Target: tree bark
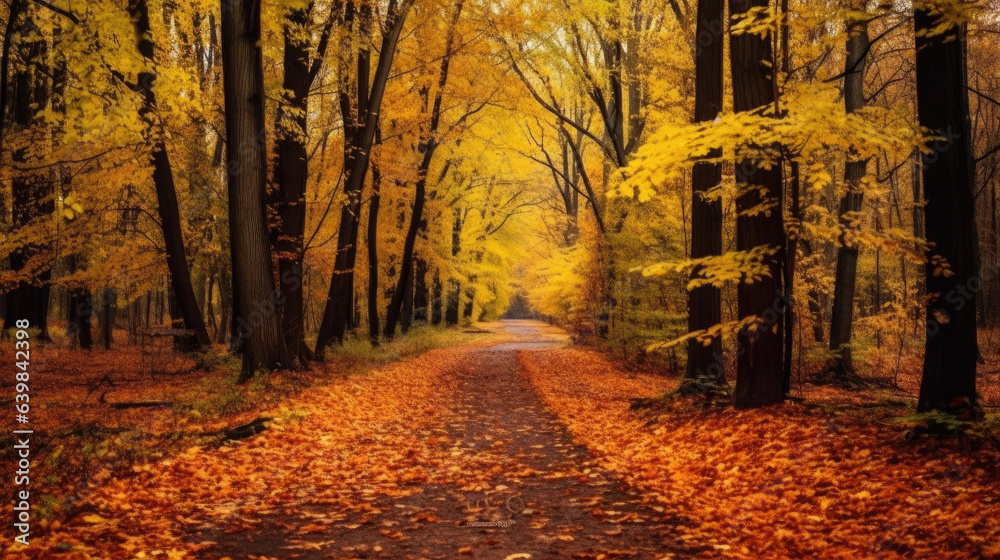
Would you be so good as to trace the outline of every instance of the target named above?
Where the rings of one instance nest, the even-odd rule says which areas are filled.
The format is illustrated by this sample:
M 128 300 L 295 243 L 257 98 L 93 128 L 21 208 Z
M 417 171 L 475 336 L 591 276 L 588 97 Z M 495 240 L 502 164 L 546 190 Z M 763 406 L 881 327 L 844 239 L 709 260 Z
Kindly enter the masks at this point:
M 243 358 L 241 380 L 246 381 L 260 369 L 271 370 L 289 366 L 289 362 L 278 319 L 265 207 L 265 190 L 267 171 L 264 106 L 264 87 L 261 42 L 260 4 L 255 0 L 232 0 L 222 4 L 222 49 L 227 145 L 227 165 L 231 251 L 237 297 L 234 312 L 240 327 L 238 332 Z
M 367 249 L 369 269 L 367 303 L 370 342 L 374 348 L 379 345 L 379 330 L 380 325 L 379 312 L 379 296 L 378 237 L 378 222 L 380 203 L 381 171 L 377 164 L 372 168 L 373 184 L 373 191 L 369 206 L 367 237 Z
M 846 381 L 854 372 L 851 349 L 858 249 L 851 238 L 857 229 L 855 214 L 861 210 L 863 200 L 862 181 L 866 174 L 867 160 L 855 160 L 847 161 L 845 169 L 845 182 L 848 190 L 840 200 L 839 212 L 842 231 L 838 250 L 832 310 L 829 347 L 835 356 L 828 368 L 839 381 Z M 869 41 L 866 23 L 861 23 L 848 39 L 844 89 L 845 109 L 848 114 L 864 109 L 864 74 L 866 66 L 865 59 Z
M 462 288 L 461 283 L 457 280 L 449 279 L 446 294 L 446 306 L 444 316 L 446 326 L 453 326 L 458 325 L 460 318 L 460 308 L 462 292 Z M 461 237 L 464 224 L 463 217 L 461 210 L 455 208 L 454 213 L 454 223 L 452 233 L 452 241 L 451 256 L 454 261 L 461 252 Z
M 423 216 L 423 210 L 426 200 L 426 186 L 429 169 L 439 142 L 436 137 L 441 120 L 444 89 L 448 81 L 450 64 L 454 51 L 456 36 L 456 27 L 462 12 L 464 0 L 459 0 L 456 5 L 446 43 L 445 53 L 441 61 L 436 92 L 429 123 L 420 142 L 420 151 L 423 155 L 418 171 L 418 177 L 415 187 L 415 195 L 411 219 L 404 243 L 399 283 L 388 308 L 384 333 L 387 338 L 393 338 L 403 305 L 403 300 L 412 272 L 414 247 Z M 431 310 L 427 310 L 430 318 Z
M 356 254 L 361 196 L 370 160 L 370 153 L 383 98 L 400 35 L 414 0 L 403 0 L 397 4 L 395 0 L 390 1 L 379 59 L 367 99 L 359 99 L 358 107 L 364 107 L 364 121 L 359 123 L 356 131 L 349 160 L 344 165 L 348 169 L 344 189 L 346 201 L 342 210 L 337 242 L 337 252 L 327 301 L 317 339 L 316 356 L 321 359 L 326 347 L 333 341 L 343 342 L 346 326 L 350 323 L 354 292 L 354 270 Z M 367 80 L 363 80 L 365 89 L 367 92 Z
M 174 294 L 186 328 L 194 332 L 197 347 L 210 345 L 210 339 L 192 285 L 182 233 L 179 208 L 172 169 L 160 126 L 156 119 L 157 104 L 153 85 L 157 77 L 152 70 L 138 73 L 135 89 L 143 98 L 143 104 L 139 110 L 139 116 L 146 124 L 151 146 L 151 156 L 153 167 L 153 180 L 157 196 L 159 215 L 165 246 L 167 262 Z M 138 51 L 151 67 L 154 63 L 154 45 L 150 37 L 150 22 L 146 0 L 130 0 L 128 9 L 134 23 Z
M 311 84 L 309 52 L 310 42 L 302 36 L 310 20 L 312 8 L 312 2 L 306 8 L 290 10 L 284 31 L 283 88 L 285 92 L 277 119 L 276 202 L 273 206 L 277 211 L 280 221 L 272 231 L 272 245 L 277 256 L 281 306 L 281 324 L 285 345 L 291 357 L 297 360 L 302 367 L 307 367 L 312 354 L 305 342 L 303 289 L 302 291 L 306 202 L 305 198 L 308 179 L 308 160 L 306 146 L 307 133 L 308 95 Z
M 918 8 L 914 14 L 916 37 L 916 72 L 917 100 L 920 124 L 942 138 L 928 143 L 931 152 L 925 154 L 922 172 L 926 206 L 924 211 L 926 239 L 932 246 L 927 252 L 925 279 L 927 292 L 932 298 L 926 312 L 927 332 L 922 382 L 918 402 L 918 411 L 942 410 L 972 416 L 976 407 L 976 361 L 978 354 L 976 304 L 976 295 L 980 288 L 978 241 L 975 217 L 968 96 L 966 91 L 965 30 L 955 25 L 929 37 L 929 33 L 937 24 L 937 16 Z M 941 274 L 941 265 L 946 262 L 951 274 Z
M 69 301 L 67 334 L 75 338 L 81 349 L 91 350 L 93 345 L 92 326 L 93 305 L 90 291 L 83 285 L 68 286 L 69 294 Z M 70 273 L 74 273 L 83 267 L 83 258 L 79 253 L 74 253 L 68 258 Z
M 723 29 L 723 0 L 699 0 L 697 8 L 695 71 L 695 122 L 706 122 L 714 120 L 721 110 L 723 102 L 723 37 L 715 33 L 713 28 Z M 697 259 L 722 254 L 722 205 L 720 200 L 706 200 L 704 194 L 721 183 L 722 171 L 719 163 L 696 162 L 692 174 L 692 208 L 691 259 Z M 690 379 L 705 379 L 715 383 L 725 384 L 721 338 L 714 337 L 708 346 L 694 339 L 688 341 L 686 377 Z M 688 332 L 704 330 L 721 323 L 721 294 L 719 288 L 704 285 L 688 292 Z M 696 267 L 691 274 L 692 280 L 702 277 L 701 267 Z M 721 150 L 713 150 L 707 157 L 717 158 L 721 156 Z
M 783 358 L 783 323 L 780 316 L 787 304 L 783 297 L 782 267 L 780 254 L 784 241 L 782 190 L 782 174 L 779 166 L 765 163 L 761 154 L 760 159 L 737 162 L 737 183 L 739 191 L 736 202 L 737 219 L 736 240 L 737 251 L 747 251 L 762 246 L 771 252 L 764 259 L 768 275 L 752 283 L 741 282 L 737 288 L 738 314 L 741 319 L 752 318 L 737 334 L 737 378 L 734 403 L 740 407 L 753 407 L 783 402 L 784 397 L 782 384 Z M 770 33 L 763 35 L 743 33 L 731 36 L 731 62 L 733 81 L 734 111 L 743 112 L 764 110 L 775 102 L 774 65 Z M 768 0 L 730 0 L 730 11 L 734 16 L 755 7 L 767 8 Z M 751 215 L 746 212 L 769 203 L 770 211 L 766 213 L 758 211 Z M 774 147 L 757 146 L 761 151 Z
M 22 275 L 13 289 L 6 294 L 4 310 L 4 323 L 8 328 L 18 320 L 28 320 L 30 327 L 39 329 L 42 340 L 49 340 L 47 325 L 49 305 L 51 266 L 36 262 L 40 259 L 48 260 L 44 254 L 52 249 L 46 241 L 32 242 L 13 251 L 10 257 L 10 269 Z M 22 63 L 16 67 L 13 79 L 11 101 L 12 123 L 17 131 L 26 133 L 36 122 L 37 108 L 44 108 L 49 101 L 50 91 L 47 76 L 36 69 L 46 67 L 48 51 L 46 41 L 31 33 L 35 27 L 34 18 L 25 10 L 19 31 L 25 32 L 15 44 L 5 44 L 5 48 L 15 48 Z M 54 182 L 50 174 L 44 171 L 17 172 L 11 181 L 12 229 L 16 230 L 54 213 Z M 30 157 L 26 147 L 18 146 L 11 155 L 12 161 L 23 164 L 28 163 Z

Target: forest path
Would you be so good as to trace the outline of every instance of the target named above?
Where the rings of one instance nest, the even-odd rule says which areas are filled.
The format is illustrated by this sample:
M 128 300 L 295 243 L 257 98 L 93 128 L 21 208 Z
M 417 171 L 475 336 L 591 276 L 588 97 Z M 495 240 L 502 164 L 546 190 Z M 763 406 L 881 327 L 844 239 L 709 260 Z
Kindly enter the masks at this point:
M 248 524 L 253 530 L 229 530 L 214 534 L 203 533 L 193 539 L 217 542 L 209 551 L 233 558 L 426 558 L 430 559 L 465 558 L 496 560 L 523 558 L 632 559 L 676 558 L 676 533 L 628 487 L 598 467 L 587 449 L 574 443 L 563 424 L 541 402 L 519 364 L 517 354 L 563 345 L 541 322 L 505 321 L 502 326 L 515 340 L 490 347 L 456 347 L 445 351 L 460 354 L 450 367 L 444 367 L 436 386 L 448 394 L 449 405 L 411 433 L 397 433 L 404 438 L 427 438 L 433 447 L 444 443 L 447 457 L 406 450 L 419 485 L 387 486 L 375 480 L 357 482 L 349 499 L 364 502 L 345 516 L 336 516 L 329 506 L 301 502 Z M 398 439 L 379 437 L 356 450 L 374 457 L 392 455 L 395 451 L 376 447 L 398 444 Z M 426 374 L 419 369 L 410 369 L 413 377 Z M 331 514 L 338 522 L 329 524 Z

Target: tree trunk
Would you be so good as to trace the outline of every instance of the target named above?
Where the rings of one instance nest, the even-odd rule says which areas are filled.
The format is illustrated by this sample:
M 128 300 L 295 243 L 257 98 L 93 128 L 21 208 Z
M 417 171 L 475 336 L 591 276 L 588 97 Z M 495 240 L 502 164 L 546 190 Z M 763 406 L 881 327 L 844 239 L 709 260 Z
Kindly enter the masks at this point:
M 81 349 L 91 350 L 93 345 L 92 326 L 93 303 L 89 289 L 82 285 L 68 286 L 69 294 L 69 301 L 67 335 L 73 337 L 79 344 Z M 68 260 L 71 274 L 77 272 L 82 266 L 83 258 L 77 253 L 73 253 Z
M 447 296 L 445 312 L 445 325 L 452 326 L 458 325 L 460 318 L 460 309 L 462 293 L 461 282 L 449 278 L 446 292 Z M 464 224 L 462 212 L 458 209 L 454 209 L 454 223 L 452 233 L 452 241 L 451 256 L 454 261 L 461 252 L 461 237 Z
M 102 344 L 105 350 L 112 349 L 114 324 L 116 314 L 117 302 L 117 292 L 112 288 L 106 288 L 102 296 L 101 321 Z
M 799 232 L 786 238 L 784 249 L 784 299 L 786 303 L 784 318 L 784 335 L 782 383 L 783 396 L 787 398 L 791 389 L 792 363 L 796 317 L 792 303 L 794 299 L 794 283 L 797 261 L 797 247 Z M 789 163 L 789 176 L 787 180 L 787 190 L 791 199 L 789 210 L 793 220 L 800 226 L 802 219 L 800 196 L 800 181 L 799 164 L 787 146 L 782 146 L 782 165 Z M 790 26 L 787 21 L 781 26 L 780 47 L 782 72 L 787 76 L 791 76 Z M 781 0 L 781 12 L 784 17 L 789 17 L 789 0 Z M 781 113 L 782 118 L 787 115 L 787 109 Z
M 926 289 L 932 299 L 926 311 L 927 331 L 922 382 L 918 402 L 918 411 L 943 410 L 971 417 L 976 406 L 977 324 L 975 298 L 980 288 L 978 242 L 975 218 L 968 97 L 965 88 L 965 30 L 955 25 L 931 37 L 929 32 L 937 25 L 937 16 L 918 8 L 915 12 L 917 97 L 920 124 L 942 138 L 929 143 L 932 152 L 924 156 L 923 183 L 926 201 L 925 228 L 927 241 L 933 245 L 927 252 L 928 263 L 925 273 Z M 941 274 L 941 267 L 945 261 L 951 274 Z
M 378 244 L 377 240 L 380 203 L 381 171 L 378 165 L 374 165 L 372 170 L 373 184 L 373 191 L 369 206 L 367 237 L 367 249 L 369 269 L 367 306 L 369 327 L 369 340 L 373 347 L 379 346 L 379 292 Z
M 16 248 L 10 255 L 10 269 L 21 274 L 14 288 L 6 294 L 4 310 L 4 326 L 9 329 L 18 320 L 27 320 L 31 328 L 40 329 L 40 339 L 49 340 L 47 322 L 49 306 L 51 268 L 47 265 L 38 266 L 38 259 L 48 260 L 46 254 L 52 249 L 45 241 Z M 37 109 L 46 107 L 50 94 L 46 72 L 37 70 L 46 68 L 48 51 L 46 40 L 26 32 L 15 44 L 5 44 L 5 48 L 16 48 L 20 62 L 13 75 L 11 113 L 16 131 L 26 133 L 36 122 Z M 11 181 L 12 231 L 21 228 L 54 212 L 54 182 L 49 171 L 17 172 Z M 14 148 L 11 158 L 16 163 L 25 164 L 30 161 L 29 151 L 26 146 L 20 145 Z M 34 28 L 33 18 L 25 14 L 23 27 Z
M 219 328 L 216 337 L 216 342 L 222 344 L 230 339 L 230 347 L 234 341 L 229 338 L 235 331 L 233 317 L 234 302 L 232 272 L 230 266 L 217 263 L 219 279 L 220 307 L 220 315 Z M 224 244 L 222 255 L 226 252 L 232 253 Z
M 817 291 L 815 287 L 811 287 L 807 294 L 807 305 L 812 322 L 812 335 L 813 341 L 817 344 L 822 344 L 824 340 L 824 331 L 823 326 L 824 322 L 823 315 L 823 310 L 821 304 L 821 294 Z M 804 257 L 810 257 L 813 253 L 812 244 L 806 239 L 801 240 Z
M 914 237 L 921 239 L 925 239 L 924 199 L 921 185 L 922 163 L 923 158 L 921 154 L 915 152 L 914 161 L 911 171 L 911 181 L 913 201 L 912 217 L 913 223 L 913 231 Z M 921 272 L 926 272 L 926 265 L 919 265 L 915 282 L 915 287 L 916 293 L 921 293 L 926 288 L 921 278 Z M 918 305 L 915 310 L 913 335 L 916 335 L 921 323 L 923 322 L 921 310 Z
M 444 319 L 444 288 L 440 278 L 440 271 L 436 271 L 432 287 L 432 295 L 431 293 L 432 307 L 431 324 L 435 326 L 441 325 Z
M 739 192 L 736 202 L 737 219 L 736 240 L 737 251 L 748 251 L 758 247 L 765 247 L 770 253 L 763 259 L 768 271 L 767 276 L 752 283 L 740 283 L 737 289 L 738 314 L 741 319 L 751 319 L 737 334 L 737 378 L 734 403 L 741 407 L 753 407 L 783 402 L 784 397 L 782 384 L 783 358 L 783 323 L 780 316 L 787 304 L 783 298 L 781 250 L 784 241 L 781 167 L 758 160 L 745 160 L 737 163 L 737 181 Z M 774 65 L 770 34 L 763 35 L 744 33 L 731 36 L 731 62 L 733 81 L 734 111 L 741 112 L 760 110 L 775 102 Z M 767 0 L 730 0 L 730 11 L 734 16 L 755 7 L 768 8 Z M 746 212 L 765 204 L 771 205 L 768 214 L 758 211 L 751 215 Z
M 466 299 L 462 315 L 463 319 L 470 322 L 473 320 L 474 307 L 475 303 L 475 296 L 476 292 L 474 288 L 466 288 Z M 476 281 L 476 277 L 471 277 L 470 279 L 471 283 Z
M 458 325 L 460 317 L 460 311 L 462 292 L 462 287 L 460 282 L 453 280 L 449 280 L 446 292 L 446 303 L 444 317 L 446 326 L 454 326 Z
M 415 300 L 418 293 L 425 300 L 427 294 L 419 288 L 423 285 L 425 272 L 421 272 L 424 265 L 423 260 L 418 258 L 416 267 L 402 300 L 402 309 L 400 321 L 400 326 L 401 332 L 405 335 L 409 330 L 415 318 L 415 308 L 420 307 Z M 424 308 L 426 311 L 427 305 L 426 301 L 424 301 Z
M 9 82 L 10 60 L 10 53 L 15 41 L 15 36 L 22 26 L 27 0 L 11 0 L 8 10 L 8 15 L 4 35 L 2 49 L 0 53 L 0 148 L 2 148 L 7 126 L 7 112 L 11 91 Z
M 403 0 L 397 5 L 396 0 L 390 0 L 378 63 L 367 99 L 359 99 L 359 112 L 364 108 L 364 122 L 359 122 L 352 144 L 351 154 L 345 166 L 348 170 L 344 188 L 345 204 L 342 210 L 337 242 L 337 252 L 326 306 L 317 338 L 316 354 L 321 360 L 325 348 L 333 341 L 343 342 L 346 326 L 350 323 L 354 292 L 354 276 L 361 196 L 370 160 L 370 152 L 380 114 L 382 101 L 400 35 L 413 0 Z M 363 85 L 367 93 L 367 80 L 359 80 L 359 91 Z
M 695 111 L 694 122 L 706 122 L 714 120 L 721 110 L 723 102 L 723 39 L 712 26 L 723 27 L 723 0 L 699 0 L 697 9 L 695 69 L 696 76 Z M 692 205 L 691 258 L 696 259 L 722 254 L 722 205 L 720 200 L 705 200 L 704 195 L 721 182 L 722 170 L 719 163 L 696 162 L 692 175 Z M 713 337 L 709 346 L 693 339 L 688 342 L 686 377 L 690 379 L 706 379 L 719 384 L 725 383 L 721 338 Z M 688 332 L 704 330 L 721 323 L 721 294 L 718 287 L 704 286 L 690 290 L 688 297 Z M 701 267 L 696 267 L 691 274 L 692 279 L 701 278 Z M 717 158 L 721 156 L 721 150 L 713 150 L 707 157 Z
M 795 327 L 795 321 L 800 319 L 796 315 L 792 304 L 796 299 L 793 290 L 797 263 L 798 243 L 801 230 L 793 236 L 789 236 L 786 242 L 785 263 L 785 300 L 787 305 L 785 309 L 784 358 L 782 381 L 783 391 L 786 398 L 791 391 L 793 354 Z M 803 218 L 800 196 L 801 186 L 799 162 L 793 159 L 789 163 L 789 174 L 790 214 L 800 228 Z M 799 347 L 801 351 L 802 344 L 800 339 Z
M 404 243 L 400 273 L 399 282 L 387 309 L 386 322 L 383 334 L 386 338 L 390 339 L 394 337 L 397 324 L 399 320 L 403 305 L 403 299 L 410 288 L 409 282 L 413 274 L 414 248 L 426 197 L 425 193 L 426 181 L 426 170 L 429 166 L 433 150 L 428 148 L 424 154 L 424 162 L 420 168 L 422 172 L 415 186 L 415 198 L 413 206 L 411 220 Z M 430 322 L 432 302 L 428 302 L 427 308 L 428 322 Z
M 306 191 L 308 179 L 308 160 L 306 147 L 309 88 L 311 84 L 309 54 L 310 40 L 302 35 L 310 20 L 312 3 L 305 8 L 290 10 L 284 30 L 283 88 L 285 92 L 277 120 L 277 159 L 275 169 L 277 187 L 275 208 L 281 221 L 272 231 L 272 245 L 277 255 L 280 296 L 281 328 L 289 355 L 305 368 L 313 355 L 305 343 L 302 280 L 306 215 Z
M 140 118 L 145 122 L 150 143 L 153 168 L 153 180 L 157 196 L 160 221 L 165 245 L 167 262 L 174 294 L 186 328 L 194 332 L 197 347 L 210 345 L 210 339 L 193 289 L 182 235 L 181 222 L 172 169 L 163 137 L 155 116 L 157 106 L 154 89 L 156 74 L 152 72 L 141 72 L 137 77 L 136 91 L 142 95 L 143 103 L 139 111 Z M 134 23 L 137 40 L 137 49 L 149 65 L 154 65 L 154 45 L 150 38 L 150 25 L 147 0 L 129 0 L 129 11 Z
M 445 52 L 441 62 L 436 92 L 429 124 L 421 139 L 419 150 L 423 155 L 418 171 L 418 179 L 415 186 L 415 196 L 410 223 L 404 245 L 399 283 L 388 308 L 384 335 L 388 338 L 393 338 L 403 305 L 403 299 L 412 270 L 415 241 L 423 219 L 423 210 L 426 200 L 426 187 L 428 171 L 439 143 L 436 137 L 441 120 L 444 89 L 448 81 L 450 64 L 454 51 L 456 36 L 456 27 L 462 12 L 464 0 L 458 0 L 447 36 Z M 429 316 L 432 311 L 428 309 Z
M 222 3 L 222 49 L 227 145 L 227 162 L 230 238 L 235 288 L 238 294 L 234 311 L 237 317 L 243 360 L 241 380 L 246 381 L 260 369 L 271 370 L 288 366 L 289 362 L 276 312 L 276 293 L 274 284 L 265 210 L 265 188 L 267 173 L 264 106 L 265 98 L 261 49 L 260 3 L 254 0 L 235 0 Z
M 840 245 L 838 249 L 831 321 L 829 349 L 834 353 L 833 362 L 827 367 L 839 381 L 846 381 L 854 372 L 851 349 L 858 249 L 852 238 L 858 228 L 852 224 L 858 221 L 855 214 L 861 210 L 863 198 L 862 181 L 866 174 L 867 161 L 849 160 L 846 164 L 844 179 L 848 189 L 841 199 L 839 209 L 841 228 Z M 860 23 L 858 29 L 852 33 L 847 43 L 847 53 L 844 89 L 845 108 L 847 113 L 854 113 L 864 108 L 864 74 L 866 66 L 865 59 L 869 41 L 866 23 Z

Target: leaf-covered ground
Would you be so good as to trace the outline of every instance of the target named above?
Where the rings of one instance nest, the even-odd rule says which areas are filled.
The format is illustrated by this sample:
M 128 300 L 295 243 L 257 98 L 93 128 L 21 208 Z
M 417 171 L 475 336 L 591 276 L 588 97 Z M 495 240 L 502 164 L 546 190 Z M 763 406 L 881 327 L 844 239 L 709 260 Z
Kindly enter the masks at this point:
M 508 323 L 507 343 L 454 346 L 308 389 L 258 412 L 274 419 L 263 433 L 228 445 L 196 444 L 161 459 L 137 462 L 126 472 L 105 472 L 90 478 L 70 518 L 48 524 L 27 549 L 10 548 L 4 559 L 229 559 L 476 558 L 494 560 L 527 558 L 634 559 L 733 558 L 1000 558 L 1000 488 L 996 448 L 981 440 L 904 442 L 900 426 L 817 406 L 789 405 L 761 410 L 701 409 L 685 404 L 637 412 L 629 409 L 632 399 L 669 392 L 677 383 L 665 377 L 621 372 L 594 351 L 565 348 L 553 331 L 534 323 Z
M 320 388 L 340 380 L 435 348 L 466 344 L 489 345 L 512 337 L 489 323 L 486 329 L 468 329 L 464 331 L 417 328 L 407 336 L 373 349 L 365 341 L 352 341 L 330 353 L 326 362 L 308 371 L 284 371 L 260 377 L 245 385 L 237 384 L 240 363 L 219 347 L 192 358 L 172 359 L 168 373 L 152 373 L 145 368 L 149 361 L 138 348 L 120 339 L 113 351 L 97 350 L 86 352 L 52 344 L 31 347 L 31 401 L 30 424 L 16 426 L 35 430 L 31 442 L 31 493 L 33 532 L 45 532 L 50 522 L 63 521 L 87 511 L 83 496 L 109 479 L 130 476 L 136 465 L 159 461 L 196 446 L 217 446 L 224 430 L 255 420 L 308 387 Z M 14 462 L 13 414 L 3 416 L 5 430 L 0 435 L 0 462 Z M 10 496 L 14 489 L 14 477 L 0 477 L 0 495 Z M 14 395 L 14 376 L 0 379 L 0 394 Z M 0 353 L 13 356 L 13 342 L 0 340 Z
M 760 410 L 700 409 L 683 402 L 662 410 L 651 421 L 629 410 L 629 399 L 652 392 L 659 381 L 640 375 L 628 379 L 594 352 L 574 349 L 554 349 L 519 356 L 535 387 L 574 435 L 600 457 L 600 464 L 682 521 L 677 527 L 684 542 L 705 548 L 705 556 L 746 559 L 769 558 L 928 558 L 943 559 L 1000 558 L 1000 458 L 995 439 L 903 441 L 900 425 L 824 407 L 789 404 Z M 811 400 L 833 400 L 829 387 L 806 391 Z

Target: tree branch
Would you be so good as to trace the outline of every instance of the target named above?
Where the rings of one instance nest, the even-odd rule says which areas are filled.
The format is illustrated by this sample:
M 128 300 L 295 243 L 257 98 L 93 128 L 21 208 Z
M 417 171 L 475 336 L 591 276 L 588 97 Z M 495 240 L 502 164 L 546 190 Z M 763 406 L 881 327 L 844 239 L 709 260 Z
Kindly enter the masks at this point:
M 37 4 L 46 8 L 57 14 L 64 16 L 75 24 L 80 24 L 81 20 L 76 15 L 69 11 L 58 7 L 44 0 L 32 0 Z

